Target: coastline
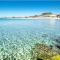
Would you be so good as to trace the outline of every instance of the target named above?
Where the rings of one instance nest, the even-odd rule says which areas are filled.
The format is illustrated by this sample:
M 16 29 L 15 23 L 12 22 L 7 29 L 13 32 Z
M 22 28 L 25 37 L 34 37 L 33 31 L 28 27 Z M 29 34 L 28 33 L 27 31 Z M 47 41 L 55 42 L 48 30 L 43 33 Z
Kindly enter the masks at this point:
M 41 20 L 45 19 L 52 20 L 58 19 L 56 20 L 60 19 L 60 18 L 54 17 L 42 17 L 30 18 L 32 17 L 24 18 L 26 17 L 20 18 L 18 18 L 14 17 L 16 18 L 9 17 L 5 18 L 4 17 L 0 18 L 1 19 L 32 19 L 36 20 L 37 19 L 38 20 L 43 19 Z
M 35 19 L 33 20 L 38 19 L 43 19 L 41 20 L 46 19 L 52 20 L 59 19 L 60 19 L 60 18 L 54 17 L 40 17 L 36 18 L 21 18 L 24 19 Z
M 23 16 L 25 17 L 19 16 L 14 16 L 8 17 L 10 16 L 6 17 L 0 17 L 0 19 L 35 19 L 33 20 L 40 19 L 47 19 L 51 20 L 60 19 L 60 14 L 55 14 L 48 12 L 47 13 L 43 13 L 39 15 L 37 15 L 39 14 L 35 15 L 31 16 L 33 15 L 29 16 Z

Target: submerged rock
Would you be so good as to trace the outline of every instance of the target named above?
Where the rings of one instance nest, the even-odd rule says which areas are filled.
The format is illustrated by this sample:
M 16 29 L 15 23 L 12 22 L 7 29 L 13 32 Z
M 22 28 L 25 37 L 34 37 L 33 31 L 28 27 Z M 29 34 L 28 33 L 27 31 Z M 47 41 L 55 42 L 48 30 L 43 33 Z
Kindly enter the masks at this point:
M 60 54 L 51 47 L 43 44 L 36 44 L 32 49 L 32 60 L 47 60 L 51 59 L 52 56 L 58 55 Z
M 54 37 L 54 41 L 55 41 L 60 44 L 60 36 L 56 37 Z
M 60 49 L 60 45 L 56 44 L 55 46 L 59 49 Z

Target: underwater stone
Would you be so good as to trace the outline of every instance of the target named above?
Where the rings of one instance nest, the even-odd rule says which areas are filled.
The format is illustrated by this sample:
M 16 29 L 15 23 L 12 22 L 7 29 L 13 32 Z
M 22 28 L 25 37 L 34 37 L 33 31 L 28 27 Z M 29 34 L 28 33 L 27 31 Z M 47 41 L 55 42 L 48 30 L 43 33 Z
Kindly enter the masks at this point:
M 37 58 L 37 60 L 42 60 L 44 59 Z
M 41 59 L 42 60 L 46 60 L 52 57 L 53 56 L 60 54 L 59 53 L 49 46 L 48 46 L 44 44 L 38 44 L 40 43 L 36 44 L 35 45 L 32 49 L 32 60 L 37 60 Z
M 60 45 L 57 44 L 56 46 L 59 50 L 60 49 Z
M 55 42 L 56 41 L 58 43 L 60 43 L 60 36 L 57 36 L 53 38 Z
M 56 38 L 58 39 L 53 39 L 58 43 L 60 43 L 60 39 Z

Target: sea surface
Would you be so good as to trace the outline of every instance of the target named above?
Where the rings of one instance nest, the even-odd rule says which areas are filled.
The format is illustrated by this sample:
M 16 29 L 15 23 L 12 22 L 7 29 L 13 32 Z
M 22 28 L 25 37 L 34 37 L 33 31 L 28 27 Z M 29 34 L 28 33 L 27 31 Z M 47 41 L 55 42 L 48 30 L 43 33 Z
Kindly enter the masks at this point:
M 11 56 L 11 55 L 15 58 L 17 59 L 15 60 L 31 60 L 31 49 L 34 45 L 35 44 L 37 43 L 46 44 L 50 46 L 55 46 L 56 48 L 56 45 L 60 46 L 59 42 L 60 44 L 60 20 L 52 20 L 44 19 L 46 20 L 42 19 L 43 20 L 35 19 L 36 20 L 32 19 L 12 19 L 0 18 L 0 60 L 1 60 L 5 57 L 7 56 Z M 13 60 L 15 59 L 10 59 Z

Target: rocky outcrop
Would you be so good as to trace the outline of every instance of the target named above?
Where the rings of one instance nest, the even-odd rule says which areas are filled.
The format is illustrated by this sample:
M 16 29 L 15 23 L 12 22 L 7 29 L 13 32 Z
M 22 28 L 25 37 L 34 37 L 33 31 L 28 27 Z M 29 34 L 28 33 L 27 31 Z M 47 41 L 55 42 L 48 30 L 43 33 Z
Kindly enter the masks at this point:
M 32 49 L 32 60 L 52 60 L 55 55 L 57 57 L 58 54 L 60 58 L 60 56 L 59 53 L 52 48 L 52 47 L 42 44 L 36 44 Z

